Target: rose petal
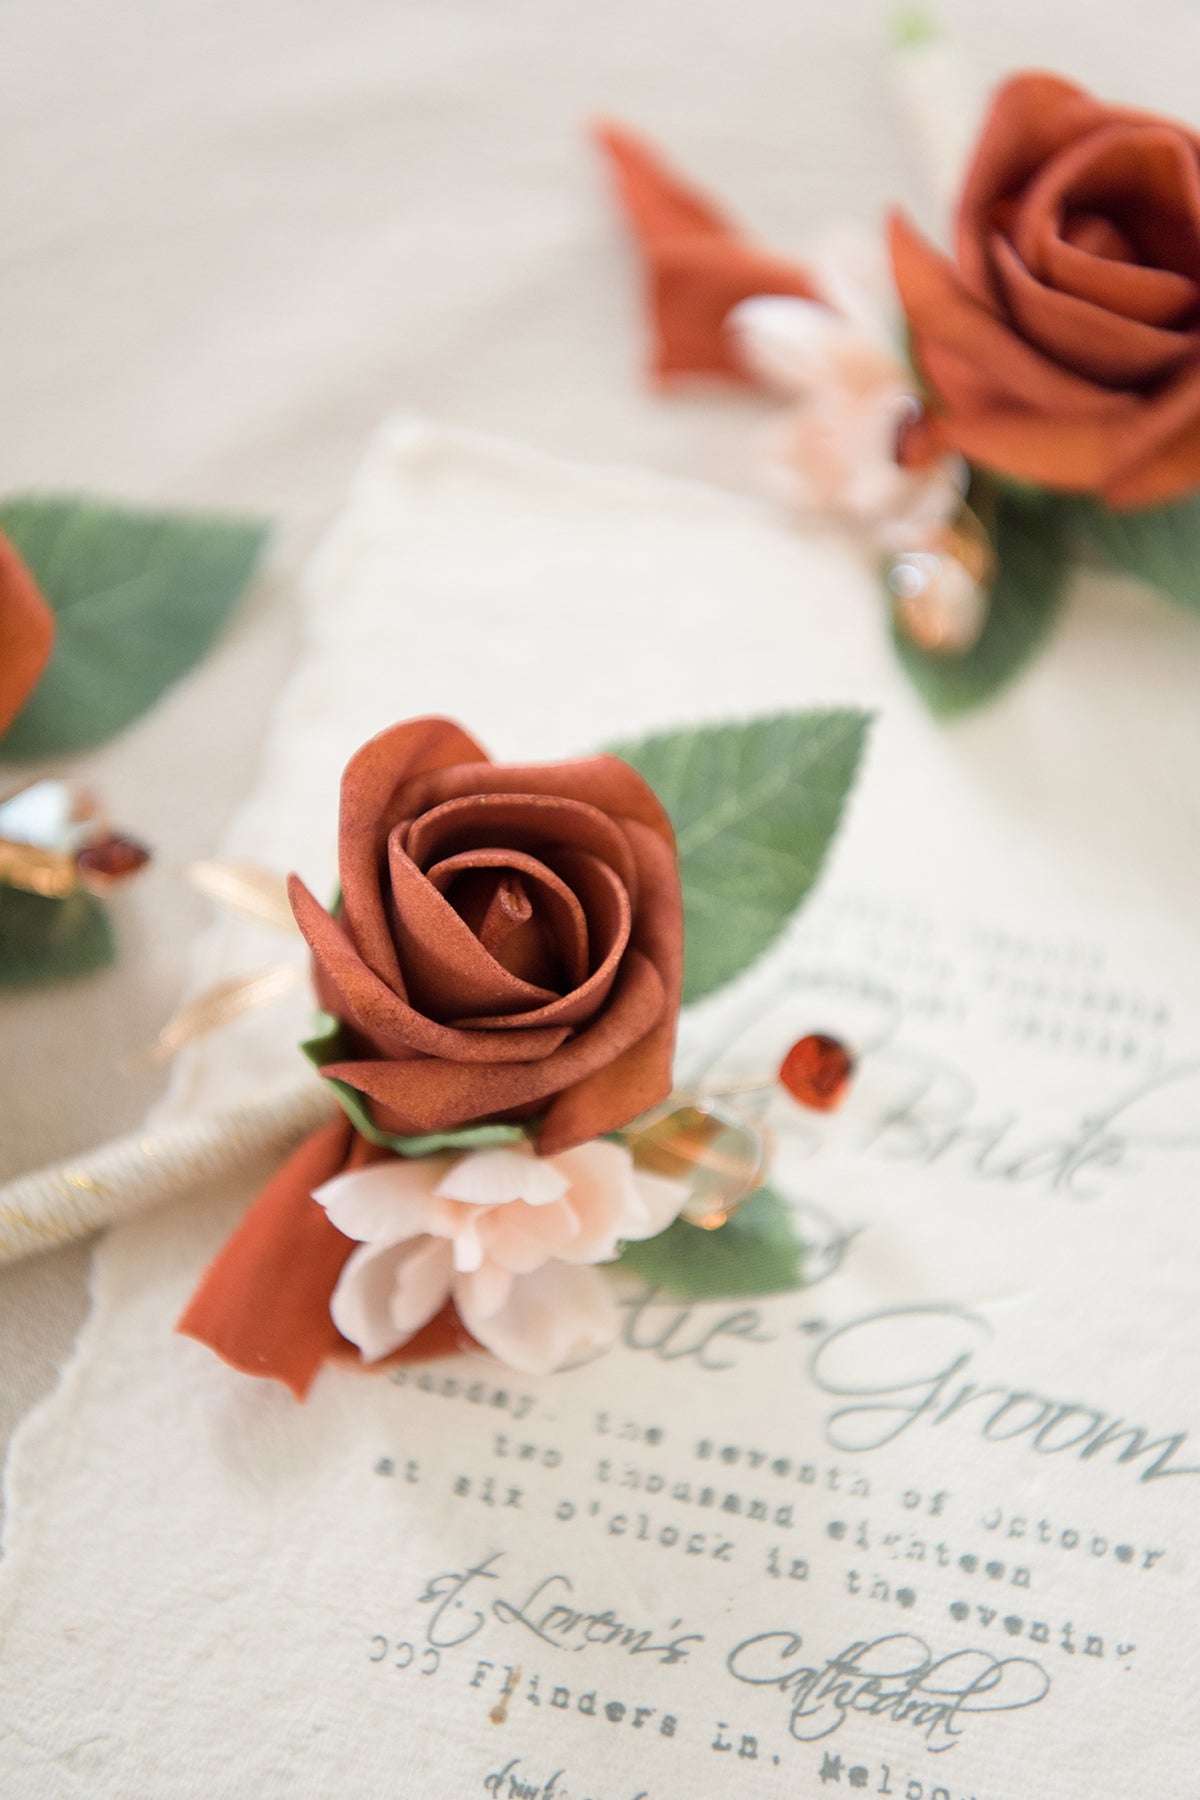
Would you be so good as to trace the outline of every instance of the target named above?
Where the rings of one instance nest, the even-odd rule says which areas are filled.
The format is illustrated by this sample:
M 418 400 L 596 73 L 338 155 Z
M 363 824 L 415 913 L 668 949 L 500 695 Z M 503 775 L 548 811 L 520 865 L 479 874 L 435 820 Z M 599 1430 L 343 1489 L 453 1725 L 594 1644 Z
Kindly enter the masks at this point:
M 545 852 L 548 875 L 556 871 L 573 890 L 581 906 L 593 951 L 599 959 L 593 972 L 572 991 L 521 1016 L 501 1015 L 489 1018 L 455 1019 L 454 1026 L 460 1029 L 504 1029 L 523 1023 L 528 1029 L 582 1024 L 595 1015 L 607 999 L 632 934 L 632 910 L 629 896 L 617 873 L 597 857 L 582 851 L 558 849 Z
M 1200 340 L 1195 335 L 1162 329 L 1114 314 L 1093 303 L 1042 285 L 1025 268 L 1011 244 L 998 234 L 992 240 L 993 264 L 1012 315 L 1026 337 L 1071 369 L 1110 385 L 1128 385 L 1163 377 L 1200 350 Z
M 1130 122 L 1117 117 L 1053 159 L 1032 183 L 1019 204 L 1018 221 L 1028 214 L 1034 231 L 1043 216 L 1069 218 L 1088 214 L 1108 223 L 1107 238 L 1121 240 L 1125 263 L 1143 261 L 1152 268 L 1175 273 L 1193 281 L 1200 279 L 1200 139 L 1160 120 Z
M 1152 268 L 1091 253 L 1076 243 L 1053 234 L 1053 227 L 1047 222 L 1037 250 L 1037 271 L 1043 280 L 1058 289 L 1105 307 L 1108 311 L 1153 325 L 1171 325 L 1195 310 L 1200 301 L 1200 284 L 1172 270 Z
M 1103 486 L 1118 455 L 1122 436 L 1138 417 L 1143 403 L 1136 395 L 1116 393 L 1069 372 L 1022 341 L 1016 333 L 966 292 L 953 268 L 897 216 L 891 225 L 894 265 L 921 369 L 943 404 L 945 437 L 967 458 L 1028 481 L 1067 491 L 1092 491 Z
M 967 412 L 955 413 L 947 423 L 955 441 L 967 459 L 1028 482 L 1061 491 L 1086 493 L 1101 489 L 1110 478 L 1117 454 L 1119 435 L 1137 415 L 1137 408 L 1130 405 L 1116 422 L 1063 418 L 1005 405 L 993 397 Z
M 617 1067 L 625 1052 L 647 1037 L 664 1021 L 665 999 L 662 977 L 645 956 L 631 950 L 626 956 L 609 1005 L 594 1023 L 553 1053 L 533 1063 L 465 1064 L 428 1058 L 402 1062 L 357 1061 L 328 1064 L 322 1073 L 346 1081 L 385 1108 L 397 1131 L 416 1134 L 446 1130 L 477 1120 L 500 1117 L 555 1096 L 547 1120 L 562 1102 L 562 1090 L 584 1085 L 594 1074 L 602 1083 L 601 1091 L 572 1110 L 573 1127 L 560 1133 L 544 1154 L 615 1128 L 663 1097 L 643 1098 L 649 1084 L 641 1064 Z M 662 1035 L 673 1040 L 673 1016 Z M 651 1059 L 657 1075 L 662 1051 Z M 613 1120 L 593 1129 L 593 1119 Z M 605 1081 L 605 1065 L 614 1072 Z
M 616 1304 L 605 1278 L 594 1269 L 572 1267 L 552 1261 L 535 1272 L 514 1277 L 504 1304 L 485 1312 L 473 1281 L 457 1278 L 454 1289 L 455 1302 L 463 1322 L 476 1339 L 507 1365 L 528 1374 L 546 1374 L 614 1342 L 619 1322 Z
M 642 897 L 624 967 L 631 963 L 635 950 L 640 950 L 659 977 L 661 999 L 656 1021 L 607 1067 L 587 1075 L 552 1101 L 537 1137 L 537 1151 L 545 1156 L 616 1130 L 666 1097 L 671 1088 L 675 1037 L 683 979 L 683 927 L 682 900 L 673 838 L 668 841 L 631 819 L 625 829 L 637 861 Z M 651 1005 L 648 994 L 643 1004 L 647 1014 Z M 570 1054 L 570 1045 L 556 1054 Z
M 428 868 L 427 879 L 439 892 L 446 893 L 457 877 L 469 870 L 492 869 L 517 872 L 525 878 L 526 892 L 531 888 L 539 910 L 546 918 L 570 988 L 575 989 L 587 978 L 589 966 L 589 945 L 587 921 L 579 901 L 568 885 L 542 862 L 515 849 L 465 851 L 441 861 Z M 489 951 L 493 947 L 482 937 Z
M 1014 214 L 1013 240 L 1016 251 L 1037 279 L 1119 315 L 1151 325 L 1172 325 L 1195 306 L 1200 290 L 1196 280 L 1172 267 L 1147 266 L 1139 260 L 1138 248 L 1108 213 L 1116 204 L 1135 231 L 1143 228 L 1148 209 L 1174 222 L 1166 252 L 1172 262 L 1175 242 L 1197 232 L 1196 146 L 1174 129 L 1115 123 L 1092 132 L 1054 157 L 1035 175 Z M 1166 190 L 1152 205 L 1145 188 L 1156 181 Z M 1124 205 L 1119 198 L 1122 182 L 1132 190 Z
M 1185 371 L 1154 403 L 1143 408 L 1137 422 L 1122 436 L 1103 491 L 1104 500 L 1115 507 L 1141 507 L 1165 503 L 1193 492 L 1200 484 L 1200 367 Z
M 956 237 L 957 258 L 964 282 L 977 299 L 986 300 L 991 294 L 991 275 L 986 248 L 991 210 L 998 199 L 1015 193 L 1058 152 L 1111 119 L 1113 112 L 1076 85 L 1056 76 L 1035 72 L 1018 74 L 1000 86 L 985 121 L 962 188 Z
M 475 765 L 470 768 L 444 768 L 415 780 L 404 790 L 405 816 L 415 817 L 452 799 L 485 796 L 562 799 L 592 808 L 610 821 L 637 820 L 653 829 L 668 843 L 675 841 L 667 812 L 644 778 L 622 759 L 606 754 L 553 764 Z M 559 840 L 595 851 L 624 873 L 602 843 L 589 843 L 573 832 Z M 606 833 L 607 844 L 616 841 Z
M 1065 369 L 1023 341 L 997 313 L 994 305 L 983 305 L 969 293 L 954 266 L 926 243 L 902 215 L 894 214 L 890 222 L 893 265 L 911 331 L 916 335 L 919 365 L 949 405 L 957 428 L 956 397 L 964 387 L 972 400 L 982 391 L 1004 396 L 1012 406 L 1023 406 L 1064 420 L 1102 419 L 1111 427 L 1134 405 L 1130 396 L 1114 394 Z M 941 380 L 935 372 L 935 357 L 946 374 Z
M 437 1023 L 421 1014 L 391 991 L 359 957 L 343 928 L 321 906 L 294 875 L 288 888 L 293 913 L 326 982 L 337 1015 L 368 1036 L 374 1045 L 400 1059 L 413 1056 L 442 1057 L 461 1063 L 532 1062 L 546 1056 L 568 1039 L 570 1029 L 565 1026 L 505 1031 L 467 1031 Z
M 388 834 L 402 813 L 393 810 L 397 793 L 415 778 L 450 767 L 487 764 L 487 754 L 458 724 L 443 718 L 429 717 L 404 722 L 376 735 L 351 758 L 342 777 L 339 822 L 339 863 L 344 914 L 351 939 L 369 968 L 403 998 L 403 982 L 384 909 L 378 871 Z
M 453 1268 L 452 1248 L 447 1241 L 424 1236 L 397 1244 L 362 1244 L 346 1263 L 330 1301 L 330 1314 L 341 1335 L 359 1347 L 365 1362 L 374 1362 L 396 1350 L 440 1311 L 450 1293 Z
M 411 860 L 422 869 L 466 850 L 505 848 L 525 851 L 543 859 L 547 849 L 567 847 L 588 851 L 613 868 L 628 891 L 635 890 L 636 875 L 620 823 L 605 808 L 564 794 L 521 790 L 515 783 L 541 771 L 500 768 L 492 772 L 504 781 L 503 791 L 486 791 L 436 800 L 437 783 L 421 783 L 428 804 L 408 827 L 404 847 Z
M 388 910 L 394 939 L 413 1005 L 436 1021 L 472 1014 L 520 1016 L 557 998 L 553 992 L 518 979 L 489 953 L 470 927 L 401 846 L 397 832 L 388 840 L 388 864 L 392 903 Z M 410 843 L 417 836 L 415 827 L 409 833 Z

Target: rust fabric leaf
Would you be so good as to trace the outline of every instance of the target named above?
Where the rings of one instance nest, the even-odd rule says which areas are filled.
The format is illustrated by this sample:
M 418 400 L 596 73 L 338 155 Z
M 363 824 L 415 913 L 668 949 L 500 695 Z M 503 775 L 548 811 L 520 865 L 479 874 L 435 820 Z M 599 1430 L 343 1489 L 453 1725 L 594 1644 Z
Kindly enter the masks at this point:
M 660 379 L 703 373 L 753 385 L 755 379 L 743 362 L 723 322 L 741 300 L 764 294 L 820 298 L 811 278 L 802 266 L 755 244 L 702 193 L 671 170 L 648 142 L 615 121 L 598 124 L 594 135 L 611 171 L 617 198 L 640 255 L 651 331 L 650 373 Z

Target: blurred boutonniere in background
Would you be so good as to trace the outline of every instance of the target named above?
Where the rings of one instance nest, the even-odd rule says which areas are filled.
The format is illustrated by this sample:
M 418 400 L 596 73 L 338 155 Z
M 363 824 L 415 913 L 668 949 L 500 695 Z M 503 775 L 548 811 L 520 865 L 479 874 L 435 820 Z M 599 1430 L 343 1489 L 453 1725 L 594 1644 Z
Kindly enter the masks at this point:
M 0 988 L 24 986 L 82 975 L 113 960 L 116 942 L 103 896 L 146 865 L 150 852 L 134 838 L 108 824 L 100 801 L 83 782 L 43 772 L 45 763 L 88 752 L 133 722 L 206 653 L 251 581 L 267 532 L 259 521 L 130 510 L 80 499 L 39 496 L 0 501 L 0 762 L 25 765 L 7 784 L 0 775 Z
M 768 462 L 773 490 L 801 515 L 839 521 L 856 532 L 878 565 L 900 658 L 935 712 L 952 715 L 986 700 L 1032 659 L 1057 622 L 1072 561 L 1086 555 L 1141 577 L 1183 607 L 1200 610 L 1200 135 L 1188 127 L 1098 100 L 1058 75 L 1027 71 L 1005 81 L 988 108 L 957 192 L 951 252 L 940 251 L 897 212 L 883 231 L 839 227 L 793 263 L 757 246 L 632 132 L 607 124 L 598 133 L 644 265 L 656 379 L 711 375 L 768 388 L 786 403 L 769 436 Z

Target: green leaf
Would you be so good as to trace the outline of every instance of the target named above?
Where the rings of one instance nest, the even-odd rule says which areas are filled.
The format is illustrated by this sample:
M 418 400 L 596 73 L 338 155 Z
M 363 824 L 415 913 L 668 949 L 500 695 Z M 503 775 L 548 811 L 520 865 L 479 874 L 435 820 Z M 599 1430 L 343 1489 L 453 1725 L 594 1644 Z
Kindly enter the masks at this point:
M 0 886 L 0 988 L 16 988 L 53 982 L 83 975 L 111 963 L 115 955 L 115 944 L 108 912 L 99 900 L 81 889 L 62 899 L 47 898 L 7 886 Z
M 57 615 L 57 635 L 51 658 L 36 689 L 0 746 L 5 759 L 27 759 L 89 749 L 125 727 L 150 707 L 166 689 L 204 655 L 247 586 L 265 542 L 266 526 L 259 520 L 133 512 L 74 498 L 24 497 L 0 502 L 0 528 L 12 541 Z
M 527 1134 L 520 1126 L 505 1124 L 479 1124 L 446 1132 L 414 1136 L 405 1136 L 380 1130 L 371 1119 L 365 1096 L 348 1083 L 329 1077 L 323 1077 L 356 1130 L 371 1143 L 387 1148 L 404 1157 L 419 1157 L 450 1149 L 477 1149 L 495 1145 L 526 1141 Z M 324 1064 L 345 1060 L 341 1024 L 333 1015 L 318 1014 L 316 1032 L 299 1047 L 318 1071 Z
M 963 656 L 939 656 L 919 649 L 897 626 L 894 630 L 897 651 L 910 676 L 933 712 L 943 718 L 963 713 L 991 699 L 1027 665 L 1049 637 L 1061 611 L 1069 560 L 1068 535 L 1069 506 L 1007 489 L 997 493 L 995 518 L 990 525 L 999 566 L 987 622 L 977 645 Z
M 685 1003 L 694 1002 L 737 975 L 769 947 L 815 882 L 858 768 L 868 723 L 865 713 L 845 710 L 776 715 L 753 722 L 677 730 L 613 748 L 645 777 L 667 809 L 677 833 L 685 911 Z
M 716 1298 L 768 1294 L 796 1288 L 802 1283 L 803 1248 L 785 1202 L 771 1187 L 763 1187 L 744 1202 L 718 1230 L 705 1230 L 681 1217 L 655 1238 L 626 1244 L 616 1266 L 635 1274 L 663 1290 L 689 1298 Z
M 1077 502 L 1072 516 L 1083 541 L 1119 567 L 1151 585 L 1183 606 L 1200 611 L 1200 497 L 1192 497 L 1173 504 L 1120 513 L 1091 500 Z

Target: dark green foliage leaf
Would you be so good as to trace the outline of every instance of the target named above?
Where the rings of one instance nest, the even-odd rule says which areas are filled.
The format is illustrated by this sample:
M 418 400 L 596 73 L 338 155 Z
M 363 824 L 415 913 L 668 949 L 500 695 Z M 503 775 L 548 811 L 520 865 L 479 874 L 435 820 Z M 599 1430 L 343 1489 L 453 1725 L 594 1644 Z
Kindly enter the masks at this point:
M 1047 640 L 1061 612 L 1069 559 L 1068 535 L 1069 505 L 1009 489 L 997 494 L 994 518 L 990 522 L 999 570 L 992 593 L 988 620 L 980 640 L 970 652 L 959 657 L 933 655 L 918 648 L 897 628 L 894 634 L 899 657 L 932 711 L 943 718 L 962 713 L 990 699 L 1020 672 Z
M 50 661 L 32 696 L 0 745 L 5 758 L 22 759 L 90 749 L 132 722 L 207 651 L 248 584 L 265 541 L 267 527 L 259 521 L 173 514 L 137 513 L 73 498 L 27 497 L 0 502 L 0 529 L 10 538 L 57 614 L 57 636 Z
M 63 899 L 47 898 L 0 885 L 0 988 L 14 988 L 49 983 L 82 975 L 109 964 L 115 956 L 115 945 L 108 913 L 100 900 L 80 889 Z
M 404 1157 L 419 1157 L 450 1149 L 477 1149 L 495 1145 L 526 1141 L 526 1134 L 520 1126 L 505 1124 L 481 1124 L 441 1133 L 412 1136 L 404 1136 L 380 1130 L 371 1119 L 366 1099 L 358 1090 L 341 1080 L 325 1077 L 326 1082 L 356 1130 L 371 1143 L 388 1148 Z M 318 1014 L 316 1033 L 300 1045 L 302 1051 L 316 1069 L 329 1063 L 346 1060 L 339 1021 L 330 1014 Z
M 1185 607 L 1200 611 L 1200 496 L 1167 505 L 1128 512 L 1113 511 L 1092 500 L 1077 502 L 1072 518 L 1083 542 L 1122 569 L 1138 577 Z
M 773 1189 L 764 1186 L 743 1203 L 719 1230 L 709 1231 L 680 1218 L 655 1238 L 626 1244 L 616 1266 L 670 1293 L 689 1298 L 719 1298 L 767 1294 L 794 1289 L 802 1284 L 803 1249 L 786 1204 Z
M 685 910 L 685 1003 L 694 1002 L 740 973 L 770 946 L 808 892 L 818 874 L 858 768 L 869 718 L 863 712 L 840 710 L 777 715 L 747 723 L 683 729 L 612 747 L 647 779 L 667 809 L 677 832 Z

